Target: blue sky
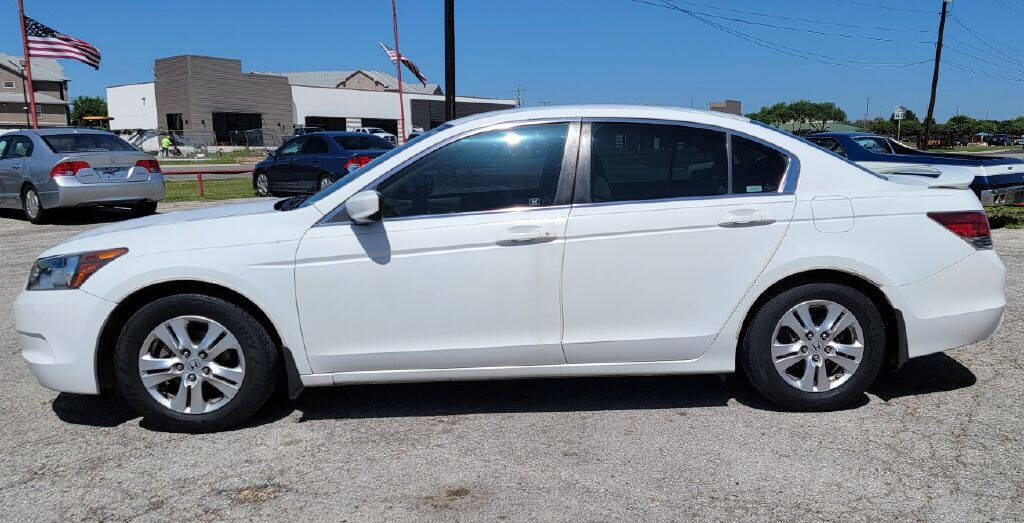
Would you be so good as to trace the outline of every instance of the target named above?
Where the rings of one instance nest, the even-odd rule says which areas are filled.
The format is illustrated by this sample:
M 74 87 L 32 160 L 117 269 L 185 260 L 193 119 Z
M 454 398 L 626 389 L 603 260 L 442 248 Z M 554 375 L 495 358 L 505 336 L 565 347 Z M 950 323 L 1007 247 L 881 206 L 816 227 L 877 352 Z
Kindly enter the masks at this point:
M 885 69 L 844 67 L 804 60 L 743 40 L 679 12 L 626 0 L 558 1 L 510 1 L 456 0 L 456 25 L 458 93 L 511 98 L 516 86 L 523 86 L 526 103 L 640 103 L 704 107 L 707 102 L 730 98 L 742 100 L 745 113 L 777 101 L 804 98 L 838 103 L 853 120 L 862 116 L 869 96 L 871 117 L 902 103 L 924 116 L 931 77 L 931 63 Z M 71 94 L 104 95 L 105 86 L 149 80 L 154 58 L 189 53 L 241 58 L 245 71 L 391 69 L 377 41 L 392 42 L 390 2 L 386 0 L 248 1 L 244 2 L 173 0 L 148 2 L 109 0 L 85 4 L 63 0 L 25 0 L 27 13 L 43 23 L 97 45 L 105 57 L 99 71 L 69 60 L 61 61 L 72 79 Z M 895 40 L 934 41 L 940 0 L 691 0 L 675 4 L 695 11 L 775 25 Z M 944 58 L 987 72 L 1024 80 L 1024 0 L 955 0 L 951 12 L 983 38 L 984 42 L 950 19 L 946 34 L 970 45 L 947 40 L 948 44 L 992 64 L 947 49 Z M 934 58 L 933 45 L 820 35 L 712 18 L 705 19 L 752 37 L 802 51 L 865 63 L 910 63 Z M 1024 81 L 982 76 L 943 65 L 936 114 L 940 122 L 957 112 L 1002 120 L 1024 114 Z M 398 0 L 402 52 L 416 61 L 431 81 L 443 82 L 442 0 Z M 0 51 L 21 54 L 15 0 L 7 0 L 0 8 Z M 881 31 L 756 16 L 698 6 L 694 4 L 855 25 L 930 31 L 926 32 Z

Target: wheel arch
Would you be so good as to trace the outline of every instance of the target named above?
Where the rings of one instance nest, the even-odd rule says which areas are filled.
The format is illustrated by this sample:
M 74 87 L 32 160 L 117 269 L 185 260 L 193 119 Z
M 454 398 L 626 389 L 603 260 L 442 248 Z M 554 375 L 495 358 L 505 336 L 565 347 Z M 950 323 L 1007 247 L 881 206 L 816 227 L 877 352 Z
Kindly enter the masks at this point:
M 861 275 L 837 269 L 812 269 L 790 274 L 777 281 L 762 291 L 747 310 L 739 332 L 738 340 L 742 340 L 754 315 L 769 300 L 783 291 L 805 284 L 816 283 L 829 283 L 846 285 L 863 293 L 876 305 L 882 318 L 885 331 L 886 348 L 885 359 L 886 365 L 893 369 L 898 368 L 908 359 L 907 338 L 902 312 L 894 307 L 878 284 Z
M 288 382 L 290 395 L 295 396 L 301 389 L 301 383 L 290 350 L 284 346 L 277 328 L 272 321 L 255 302 L 239 292 L 219 284 L 195 280 L 176 280 L 157 283 L 135 290 L 120 301 L 104 322 L 97 344 L 97 352 L 95 360 L 95 369 L 100 391 L 117 388 L 116 377 L 114 371 L 114 360 L 117 341 L 126 321 L 145 305 L 159 298 L 176 294 L 194 293 L 220 298 L 242 308 L 256 319 L 267 331 L 279 351 Z

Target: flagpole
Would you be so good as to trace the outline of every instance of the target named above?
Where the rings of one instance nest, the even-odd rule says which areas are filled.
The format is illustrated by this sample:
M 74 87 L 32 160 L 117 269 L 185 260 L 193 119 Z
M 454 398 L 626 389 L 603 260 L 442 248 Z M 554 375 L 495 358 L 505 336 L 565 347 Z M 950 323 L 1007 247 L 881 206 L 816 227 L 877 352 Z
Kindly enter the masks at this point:
M 36 115 L 35 106 L 34 88 L 33 87 L 31 69 L 25 22 L 23 0 L 18 0 L 21 33 L 23 41 L 24 63 L 24 68 L 26 79 L 27 93 L 26 93 L 30 114 L 30 121 L 33 128 L 38 128 L 38 120 Z
M 404 109 L 403 83 L 402 80 L 402 56 L 399 49 L 398 27 L 397 20 L 397 13 L 395 0 L 392 0 L 394 38 L 396 61 L 399 101 L 400 103 L 400 121 L 398 129 L 399 134 L 398 141 L 399 144 L 404 143 L 406 139 Z

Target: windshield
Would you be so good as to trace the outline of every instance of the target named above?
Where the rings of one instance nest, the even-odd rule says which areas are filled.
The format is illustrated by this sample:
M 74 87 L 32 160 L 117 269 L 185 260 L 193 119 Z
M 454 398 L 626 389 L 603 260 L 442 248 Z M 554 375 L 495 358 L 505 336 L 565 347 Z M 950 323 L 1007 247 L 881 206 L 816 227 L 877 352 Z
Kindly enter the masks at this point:
M 45 143 L 56 153 L 93 152 L 135 151 L 133 147 L 126 142 L 113 135 L 95 133 L 91 134 L 59 134 L 42 136 Z
M 418 136 L 415 139 L 407 141 L 402 145 L 394 148 L 375 158 L 368 163 L 344 176 L 326 188 L 316 193 L 304 201 L 300 207 L 306 207 L 311 205 L 336 191 L 364 173 L 368 170 L 373 168 L 402 151 L 410 144 L 442 131 L 451 127 L 450 124 L 445 123 Z

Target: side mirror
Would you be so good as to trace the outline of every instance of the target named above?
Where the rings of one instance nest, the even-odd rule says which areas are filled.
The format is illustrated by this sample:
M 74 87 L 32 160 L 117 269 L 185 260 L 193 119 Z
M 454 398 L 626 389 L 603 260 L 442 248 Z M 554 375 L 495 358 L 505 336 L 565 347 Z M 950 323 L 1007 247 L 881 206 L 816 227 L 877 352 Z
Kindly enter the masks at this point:
M 276 159 L 277 155 L 277 153 L 276 149 L 274 150 L 272 150 L 268 151 L 268 158 L 272 159 Z
M 349 198 L 345 204 L 346 210 L 351 220 L 358 224 L 366 224 L 378 221 L 380 220 L 380 194 L 374 190 L 368 190 L 357 193 Z

